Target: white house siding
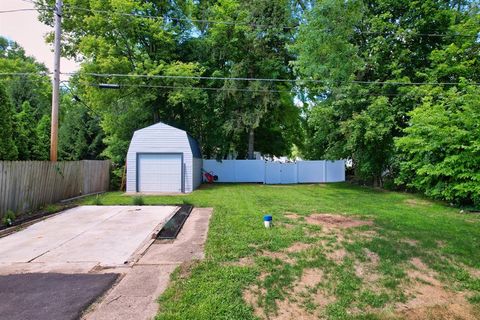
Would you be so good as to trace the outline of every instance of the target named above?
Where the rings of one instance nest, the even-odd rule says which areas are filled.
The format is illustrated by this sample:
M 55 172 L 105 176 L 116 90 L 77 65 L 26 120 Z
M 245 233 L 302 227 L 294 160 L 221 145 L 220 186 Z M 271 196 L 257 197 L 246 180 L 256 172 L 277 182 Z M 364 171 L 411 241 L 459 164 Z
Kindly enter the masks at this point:
M 188 137 L 186 132 L 162 123 L 158 123 L 149 127 L 136 131 L 131 141 L 127 156 L 127 187 L 126 191 L 132 193 L 136 192 L 136 185 L 137 171 L 136 158 L 138 153 L 183 153 L 184 173 L 184 192 L 192 192 L 194 187 L 193 178 L 193 161 L 192 153 Z

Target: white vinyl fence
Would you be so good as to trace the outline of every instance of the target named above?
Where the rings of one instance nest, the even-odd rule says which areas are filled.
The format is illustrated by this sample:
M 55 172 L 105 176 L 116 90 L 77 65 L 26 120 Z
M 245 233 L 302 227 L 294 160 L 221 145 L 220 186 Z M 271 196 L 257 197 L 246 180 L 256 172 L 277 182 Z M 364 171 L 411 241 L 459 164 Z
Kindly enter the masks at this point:
M 330 182 L 338 182 L 345 181 L 345 160 L 328 161 L 324 160 L 306 161 L 301 161 L 290 163 L 273 162 L 261 160 L 222 160 L 221 162 L 216 160 L 203 160 L 203 169 L 218 176 L 218 182 L 230 182 L 228 183 L 243 182 L 273 184 L 321 183 Z

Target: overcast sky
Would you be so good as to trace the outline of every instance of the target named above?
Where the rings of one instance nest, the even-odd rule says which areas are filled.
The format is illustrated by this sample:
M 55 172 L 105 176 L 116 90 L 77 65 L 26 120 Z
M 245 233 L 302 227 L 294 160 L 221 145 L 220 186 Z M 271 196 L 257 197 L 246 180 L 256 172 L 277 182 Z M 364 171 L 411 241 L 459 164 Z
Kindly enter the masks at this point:
M 53 29 L 38 21 L 38 13 L 35 11 L 28 11 L 26 12 L 0 13 L 0 35 L 1 35 L 17 42 L 25 49 L 27 55 L 35 57 L 38 61 L 43 63 L 48 67 L 50 71 L 53 71 L 53 56 L 52 47 L 45 43 L 44 37 L 46 33 Z M 0 11 L 5 10 L 28 8 L 34 8 L 33 4 L 26 1 L 18 0 L 0 0 Z M 75 72 L 78 68 L 78 64 L 63 58 L 61 61 L 61 72 Z

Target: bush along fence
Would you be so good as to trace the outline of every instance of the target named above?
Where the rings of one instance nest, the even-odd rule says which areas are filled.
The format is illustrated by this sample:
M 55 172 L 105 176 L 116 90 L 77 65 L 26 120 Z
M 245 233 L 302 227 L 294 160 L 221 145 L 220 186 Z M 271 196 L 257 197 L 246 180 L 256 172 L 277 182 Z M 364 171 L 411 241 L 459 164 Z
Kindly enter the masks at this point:
M 54 162 L 38 161 L 0 161 L 0 223 L 7 212 L 16 214 L 17 215 L 36 210 L 45 205 L 57 202 L 61 200 L 92 193 L 107 191 L 109 186 L 110 161 L 90 160 L 84 160 L 82 161 Z

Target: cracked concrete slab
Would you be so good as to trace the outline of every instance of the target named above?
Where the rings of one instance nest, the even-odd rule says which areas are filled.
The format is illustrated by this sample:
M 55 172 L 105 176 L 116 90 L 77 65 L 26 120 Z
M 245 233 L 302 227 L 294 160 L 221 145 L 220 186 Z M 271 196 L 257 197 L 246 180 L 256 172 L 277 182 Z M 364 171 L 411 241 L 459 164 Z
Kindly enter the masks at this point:
M 147 241 L 151 241 L 151 235 L 159 229 L 174 213 L 177 207 L 171 206 L 80 206 L 39 222 L 13 234 L 0 239 L 0 262 L 5 268 L 8 263 L 14 264 L 38 262 L 46 264 L 73 263 L 99 264 L 104 266 L 113 265 L 121 265 L 130 259 L 137 249 L 141 248 Z M 37 266 L 44 269 L 45 265 L 31 264 L 30 269 Z

